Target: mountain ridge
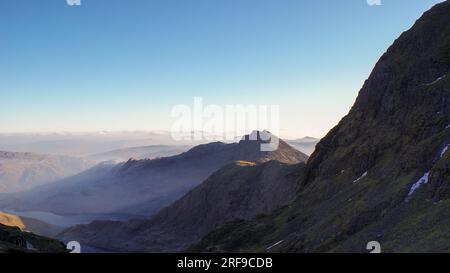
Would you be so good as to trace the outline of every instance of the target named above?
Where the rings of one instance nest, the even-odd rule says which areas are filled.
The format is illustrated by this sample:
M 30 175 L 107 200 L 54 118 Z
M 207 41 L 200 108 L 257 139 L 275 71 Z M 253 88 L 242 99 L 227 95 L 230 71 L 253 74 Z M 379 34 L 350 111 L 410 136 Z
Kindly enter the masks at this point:
M 297 198 L 289 207 L 258 219 L 230 222 L 212 232 L 189 250 L 204 252 L 364 252 L 368 241 L 379 241 L 384 252 L 448 252 L 450 225 L 449 154 L 445 149 L 450 142 L 450 78 L 445 76 L 450 70 L 450 0 L 435 6 L 418 20 L 411 29 L 401 35 L 380 59 L 362 88 L 350 112 L 317 144 L 316 149 L 308 161 Z
M 231 144 L 219 143 L 214 143 L 199 145 L 179 155 L 151 160 L 147 159 L 137 160 L 131 159 L 126 162 L 115 165 L 106 165 L 98 170 L 92 169 L 76 176 L 63 181 L 21 194 L 2 198 L 1 207 L 20 211 L 34 209 L 48 211 L 59 214 L 106 213 L 129 213 L 138 216 L 149 216 L 155 213 L 161 208 L 171 203 L 199 184 L 215 171 L 232 162 L 238 160 L 265 162 L 275 159 L 290 164 L 306 161 L 308 157 L 290 146 L 283 141 L 279 141 L 279 148 L 272 152 L 260 152 L 260 141 L 249 140 Z

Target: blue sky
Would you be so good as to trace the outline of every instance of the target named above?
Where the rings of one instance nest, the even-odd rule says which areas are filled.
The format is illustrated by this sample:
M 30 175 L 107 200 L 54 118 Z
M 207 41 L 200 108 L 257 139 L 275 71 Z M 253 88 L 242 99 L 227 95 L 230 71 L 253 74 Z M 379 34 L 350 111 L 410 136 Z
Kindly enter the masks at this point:
M 347 113 L 364 81 L 368 76 L 376 61 L 392 42 L 429 8 L 441 0 L 382 0 L 382 6 L 369 6 L 365 0 L 165 0 L 82 0 L 82 6 L 68 6 L 65 0 L 32 1 L 26 0 L 0 1 L 0 132 L 92 131 L 109 130 L 159 130 L 170 129 L 172 107 L 177 104 L 192 105 L 194 96 L 202 96 L 205 104 L 280 104 L 282 136 L 295 137 L 310 135 L 321 137 Z

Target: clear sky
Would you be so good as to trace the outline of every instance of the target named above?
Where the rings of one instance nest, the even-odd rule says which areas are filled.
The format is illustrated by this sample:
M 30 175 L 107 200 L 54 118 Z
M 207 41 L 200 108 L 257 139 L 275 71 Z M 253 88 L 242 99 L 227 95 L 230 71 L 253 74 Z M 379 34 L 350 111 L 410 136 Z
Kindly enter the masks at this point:
M 65 0 L 32 1 L 26 0 L 1 0 L 0 5 L 0 132 L 90 131 L 111 130 L 159 130 L 170 129 L 172 107 L 177 104 L 193 105 L 193 96 L 202 96 L 205 104 L 280 104 L 282 136 L 297 137 L 308 135 L 321 137 L 347 113 L 364 81 L 381 55 L 393 41 L 429 8 L 440 0 L 382 0 L 382 6 L 369 6 L 366 0 L 125 0 L 82 0 L 82 6 L 68 6 Z

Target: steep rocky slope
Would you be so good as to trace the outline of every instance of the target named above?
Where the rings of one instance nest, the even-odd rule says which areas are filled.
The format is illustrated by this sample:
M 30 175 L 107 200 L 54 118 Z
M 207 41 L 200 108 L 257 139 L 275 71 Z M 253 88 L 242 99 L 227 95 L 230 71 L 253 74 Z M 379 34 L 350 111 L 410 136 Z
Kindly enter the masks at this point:
M 197 251 L 265 251 L 288 252 L 365 252 L 367 242 L 375 240 L 380 242 L 384 252 L 450 252 L 450 155 L 448 148 L 450 141 L 450 1 L 445 1 L 424 14 L 409 31 L 402 34 L 381 58 L 361 90 L 355 103 L 348 115 L 320 141 L 307 164 L 305 177 L 302 181 L 297 199 L 287 208 L 267 216 L 249 221 L 230 222 L 211 233 L 190 249 Z
M 248 137 L 238 143 L 227 144 L 218 142 L 197 146 L 184 153 L 176 156 L 151 160 L 137 160 L 131 159 L 125 163 L 114 165 L 105 163 L 81 174 L 50 185 L 46 185 L 28 192 L 10 196 L 3 196 L 0 200 L 0 207 L 16 210 L 34 210 L 49 211 L 58 214 L 113 213 L 123 213 L 141 216 L 150 216 L 163 207 L 168 205 L 199 184 L 215 171 L 224 166 L 238 160 L 257 162 L 264 162 L 272 160 L 290 164 L 306 161 L 308 157 L 302 153 L 294 149 L 283 141 L 280 141 L 278 150 L 269 152 L 261 152 L 260 148 L 262 141 L 249 140 Z
M 78 240 L 86 244 L 116 251 L 139 251 L 154 252 L 181 251 L 200 239 L 216 227 L 228 221 L 239 219 L 249 220 L 260 214 L 268 214 L 293 200 L 298 189 L 298 180 L 303 172 L 304 163 L 293 165 L 284 164 L 277 161 L 271 161 L 259 164 L 250 162 L 238 161 L 218 170 L 199 186 L 195 188 L 173 204 L 163 209 L 150 220 L 135 220 L 127 222 L 96 221 L 89 225 L 76 226 L 67 230 L 61 235 L 63 240 Z

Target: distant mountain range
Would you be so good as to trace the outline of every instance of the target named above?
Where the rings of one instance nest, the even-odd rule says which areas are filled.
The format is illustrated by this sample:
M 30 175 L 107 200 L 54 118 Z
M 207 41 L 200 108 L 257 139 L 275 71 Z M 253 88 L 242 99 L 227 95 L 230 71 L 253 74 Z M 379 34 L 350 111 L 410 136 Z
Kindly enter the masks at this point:
M 31 153 L 50 155 L 64 155 L 74 157 L 92 157 L 96 160 L 106 161 L 111 160 L 127 160 L 131 157 L 142 158 L 174 155 L 173 152 L 178 149 L 182 152 L 197 145 L 209 143 L 205 140 L 201 141 L 188 140 L 182 141 L 175 141 L 169 131 L 135 131 L 113 132 L 69 133 L 44 133 L 0 134 L 0 151 L 5 151 Z M 311 154 L 311 142 L 317 142 L 315 138 L 305 137 L 306 138 L 285 141 L 307 154 Z M 161 151 L 167 150 L 168 154 L 162 153 L 162 155 L 155 153 L 155 149 Z
M 26 152 L 18 152 L 0 151 L 0 193 L 8 193 L 25 191 L 43 185 L 60 180 L 67 177 L 79 174 L 91 167 L 100 162 L 107 161 L 119 163 L 123 161 L 145 159 L 153 159 L 174 156 L 187 151 L 192 147 L 188 145 L 152 145 L 148 146 L 129 147 L 80 157 L 57 155 L 41 154 Z M 289 141 L 287 142 L 298 150 L 309 154 L 318 140 L 309 137 L 301 139 Z M 46 151 L 45 146 L 41 150 Z M 35 144 L 37 148 L 40 145 Z
M 29 152 L 41 154 L 64 155 L 75 157 L 87 157 L 92 155 L 106 153 L 115 150 L 126 149 L 132 147 L 138 147 L 155 145 L 178 146 L 193 146 L 206 143 L 206 141 L 175 141 L 169 131 L 147 132 L 103 132 L 81 133 L 70 133 L 14 134 L 0 134 L 0 150 L 19 152 Z
M 319 141 L 319 139 L 312 137 L 305 137 L 303 138 L 291 140 L 286 140 L 287 143 L 296 149 L 308 155 L 311 155 L 314 151 L 316 145 Z
M 131 158 L 136 159 L 153 159 L 157 158 L 173 156 L 185 152 L 191 148 L 191 146 L 180 146 L 158 145 L 152 145 L 146 146 L 124 148 L 88 156 L 86 157 L 97 162 L 116 160 L 117 161 L 126 161 Z
M 21 193 L 1 196 L 0 207 L 20 211 L 35 210 L 52 212 L 58 214 L 104 214 L 109 213 L 128 214 L 138 216 L 149 216 L 173 202 L 206 179 L 211 174 L 226 165 L 239 160 L 254 162 L 263 162 L 274 160 L 288 164 L 294 164 L 307 161 L 308 156 L 294 149 L 282 140 L 277 151 L 271 152 L 260 152 L 261 141 L 243 140 L 238 143 L 227 144 L 218 142 L 197 146 L 182 154 L 166 158 L 137 160 L 131 159 L 124 163 L 115 164 L 106 162 L 77 175 Z
M 116 161 L 126 161 L 130 159 L 152 159 L 164 157 L 168 157 L 180 154 L 188 150 L 193 147 L 190 145 L 148 145 L 150 146 L 129 147 L 92 155 L 87 156 L 84 158 L 98 162 L 115 160 Z M 286 140 L 286 142 L 294 148 L 303 153 L 310 155 L 314 150 L 315 146 L 320 140 L 315 138 L 309 137 L 304 137 L 304 138 L 292 140 Z
M 174 140 L 170 131 L 108 131 L 106 132 L 68 133 L 33 133 L 0 134 L 0 150 L 19 152 L 29 152 L 41 154 L 59 155 L 63 155 L 75 157 L 87 157 L 130 148 L 135 147 L 161 146 L 162 149 L 165 146 L 178 146 L 191 147 L 209 142 L 205 140 Z
M 31 189 L 31 188 L 55 181 L 59 179 L 79 173 L 94 165 L 94 161 L 86 159 L 65 156 L 47 155 L 43 155 L 31 153 L 21 153 L 0 151 L 0 193 L 5 193 L 18 192 Z

